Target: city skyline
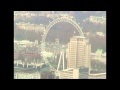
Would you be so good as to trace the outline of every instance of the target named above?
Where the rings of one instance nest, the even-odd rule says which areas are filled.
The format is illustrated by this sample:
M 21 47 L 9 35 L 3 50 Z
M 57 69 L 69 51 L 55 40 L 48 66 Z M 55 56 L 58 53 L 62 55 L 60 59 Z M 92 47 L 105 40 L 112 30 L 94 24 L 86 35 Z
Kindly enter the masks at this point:
M 33 12 L 27 11 L 29 12 L 15 12 L 14 15 L 14 47 L 14 78 L 17 79 L 22 78 L 23 75 L 27 80 L 27 78 L 32 79 L 91 79 L 91 78 L 95 79 L 99 78 L 100 79 L 105 79 L 106 77 L 106 30 L 105 32 L 106 24 L 106 13 L 102 14 L 101 15 L 102 10 L 101 12 L 87 13 L 91 11 L 85 12 L 80 12 L 82 16 L 82 14 L 86 14 L 86 18 L 82 19 L 77 17 L 78 12 L 73 11 L 69 12 L 56 12 L 52 11 L 48 12 L 43 11 L 39 12 Z M 49 24 L 43 24 L 39 22 L 43 21 Z M 94 29 L 100 27 L 99 32 Z M 91 14 L 88 17 L 87 14 Z M 85 30 L 87 26 L 88 30 Z M 39 20 L 35 19 L 38 18 Z M 99 44 L 101 42 L 103 43 Z M 23 18 L 25 19 L 20 19 Z M 78 21 L 81 20 L 83 21 Z M 83 28 L 84 25 L 84 30 Z M 63 32 L 65 33 L 60 33 Z

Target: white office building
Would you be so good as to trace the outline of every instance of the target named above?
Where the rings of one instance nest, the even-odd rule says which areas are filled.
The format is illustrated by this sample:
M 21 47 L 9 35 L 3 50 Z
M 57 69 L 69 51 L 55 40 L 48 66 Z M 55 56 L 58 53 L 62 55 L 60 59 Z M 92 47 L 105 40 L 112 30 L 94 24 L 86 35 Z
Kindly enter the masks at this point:
M 70 43 L 69 41 L 68 46 L 67 59 L 68 57 L 67 64 L 67 68 L 74 68 L 85 67 L 90 68 L 90 61 L 91 49 L 91 45 L 89 44 L 89 40 L 85 37 L 75 36 L 71 38 L 70 39 Z
M 79 79 L 79 69 L 75 69 L 72 68 L 68 69 L 64 69 L 66 70 L 59 71 L 59 79 Z

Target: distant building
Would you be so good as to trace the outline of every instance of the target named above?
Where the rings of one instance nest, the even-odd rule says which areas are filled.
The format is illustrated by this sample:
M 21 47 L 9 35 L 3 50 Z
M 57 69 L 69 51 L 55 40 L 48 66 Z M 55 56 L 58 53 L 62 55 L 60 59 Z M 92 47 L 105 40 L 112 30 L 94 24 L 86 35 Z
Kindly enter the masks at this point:
M 20 46 L 21 47 L 34 46 L 38 45 L 38 40 L 35 40 L 35 42 L 31 42 L 27 40 L 22 40 L 20 41 L 14 40 L 14 44 Z
M 91 16 L 90 15 L 89 21 L 94 22 L 97 24 L 99 23 L 102 24 L 106 24 L 106 17 L 102 16 L 104 17 Z
M 14 71 L 14 79 L 40 79 L 41 77 L 40 73 L 38 71 L 32 70 L 27 70 L 23 71 L 19 70 L 21 71 Z
M 59 79 L 79 79 L 79 69 L 75 69 L 72 68 L 68 69 L 64 69 L 66 70 L 59 71 Z
M 45 29 L 45 25 L 41 24 L 39 25 L 36 24 L 32 24 L 28 22 L 29 23 L 20 22 L 15 24 L 20 28 L 25 30 L 29 30 L 37 32 L 43 32 Z
M 91 59 L 94 60 L 100 60 L 98 61 L 102 62 L 106 64 L 106 52 L 104 53 L 102 53 L 102 51 L 98 49 L 95 53 L 91 53 Z
M 68 53 L 67 58 L 68 56 L 67 64 L 67 68 L 78 68 L 83 66 L 84 67 L 88 67 L 89 69 L 90 65 L 90 59 L 91 49 L 91 45 L 89 44 L 89 40 L 87 38 L 79 36 L 75 36 L 71 38 L 70 37 L 70 41 L 68 45 L 68 50 L 67 55 Z
M 79 79 L 88 79 L 89 75 L 89 68 L 81 67 L 79 69 Z
M 105 36 L 103 32 L 96 32 L 96 35 L 103 37 Z
M 41 79 L 54 79 L 55 77 L 53 73 L 51 72 L 44 72 L 42 73 L 41 74 Z
M 89 79 L 106 79 L 106 73 L 100 73 L 96 74 L 89 74 L 88 80 Z
M 27 47 L 25 46 L 31 42 L 27 40 L 25 40 L 19 41 L 15 40 L 14 43 L 20 46 L 25 47 Z

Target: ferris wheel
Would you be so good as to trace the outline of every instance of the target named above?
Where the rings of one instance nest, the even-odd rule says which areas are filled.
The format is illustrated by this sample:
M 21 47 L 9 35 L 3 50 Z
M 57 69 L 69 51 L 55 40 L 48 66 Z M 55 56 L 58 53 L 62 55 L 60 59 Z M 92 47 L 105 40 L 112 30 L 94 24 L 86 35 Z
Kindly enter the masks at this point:
M 77 22 L 76 22 L 75 18 L 70 18 L 67 16 L 63 16 L 61 17 L 60 17 L 56 19 L 55 19 L 47 25 L 43 35 L 42 34 L 41 48 L 41 55 L 43 59 L 44 62 L 49 65 L 51 70 L 55 71 L 58 76 L 59 72 L 58 68 L 56 69 L 51 65 L 45 56 L 45 45 L 46 41 L 45 43 L 46 37 L 48 33 L 51 28 L 51 27 L 60 22 L 66 22 L 72 24 L 77 30 L 80 35 L 80 36 L 84 37 L 84 35 L 81 28 Z M 63 51 L 64 51 L 63 49 L 62 52 L 60 53 L 65 53 Z M 59 67 L 59 62 L 58 65 Z M 60 54 L 60 56 L 61 56 L 61 55 Z M 59 60 L 60 62 L 60 59 Z M 63 67 L 64 67 L 64 66 L 63 65 Z

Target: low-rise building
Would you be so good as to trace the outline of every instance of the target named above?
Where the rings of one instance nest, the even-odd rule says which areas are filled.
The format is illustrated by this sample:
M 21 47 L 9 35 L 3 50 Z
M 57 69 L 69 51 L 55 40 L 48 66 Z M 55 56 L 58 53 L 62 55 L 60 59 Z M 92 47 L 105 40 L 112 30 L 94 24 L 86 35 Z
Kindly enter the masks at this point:
M 94 60 L 99 60 L 99 61 L 104 63 L 105 65 L 106 63 L 106 53 L 107 52 L 103 53 L 99 50 L 97 50 L 96 53 L 91 53 L 91 59 Z
M 89 74 L 88 80 L 89 79 L 106 79 L 106 73 L 100 73 L 96 74 Z
M 48 71 L 41 73 L 41 79 L 54 79 L 55 77 L 54 73 L 50 72 L 46 72 Z
M 103 37 L 106 35 L 102 32 L 96 32 L 96 35 Z
M 37 32 L 41 31 L 39 32 L 43 32 L 45 29 L 45 25 L 41 24 L 40 25 L 36 24 L 32 24 L 28 22 L 29 23 L 20 22 L 15 24 L 17 25 L 17 26 L 22 29 L 27 30 L 32 30 Z
M 40 79 L 41 77 L 41 76 L 40 72 L 39 72 L 35 70 L 21 70 L 19 71 L 14 71 L 14 79 Z
M 79 70 L 79 79 L 88 79 L 89 74 L 89 70 L 91 69 L 84 67 L 80 67 Z
M 59 71 L 59 79 L 79 79 L 79 69 L 75 69 L 72 68 L 68 69 L 64 69 L 66 70 Z

